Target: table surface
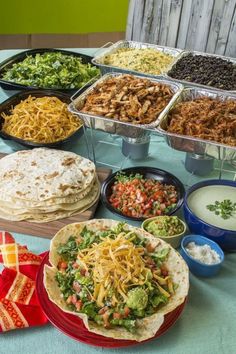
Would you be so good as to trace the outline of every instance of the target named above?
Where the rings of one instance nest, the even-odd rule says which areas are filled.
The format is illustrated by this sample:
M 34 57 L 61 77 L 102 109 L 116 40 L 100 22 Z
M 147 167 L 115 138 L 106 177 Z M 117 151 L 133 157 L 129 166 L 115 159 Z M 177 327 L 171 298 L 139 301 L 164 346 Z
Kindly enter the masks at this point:
M 236 253 L 227 253 L 225 257 L 225 261 L 219 274 L 213 278 L 198 278 L 190 273 L 190 288 L 188 302 L 180 318 L 174 326 L 161 337 L 150 342 L 133 347 L 113 350 L 93 347 L 77 342 L 63 334 L 51 325 L 8 332 L 1 335 L 0 353 L 22 353 L 27 354 L 32 353 L 59 354 L 81 353 L 88 354 L 109 352 L 118 353 L 134 353 L 174 353 L 229 354 L 236 352 L 236 340 L 235 336 L 236 320 L 236 307 L 235 303 L 236 293 Z M 149 156 L 143 161 L 133 161 L 124 157 L 121 152 L 122 138 L 97 131 L 94 137 L 96 148 L 96 158 L 98 165 L 108 164 L 116 169 L 139 165 L 152 166 L 164 169 L 176 175 L 187 187 L 203 179 L 219 178 L 218 162 L 214 163 L 214 169 L 210 175 L 201 178 L 193 175 L 186 171 L 184 167 L 185 153 L 174 150 L 168 147 L 162 137 L 154 136 L 151 140 Z M 26 244 L 31 251 L 38 253 L 48 250 L 50 241 L 39 237 L 33 237 L 29 235 L 14 234 L 16 241 L 22 244 Z M 96 218 L 111 218 L 119 220 L 119 218 L 111 213 L 99 204 L 96 214 Z M 229 164 L 224 164 L 223 177 L 229 179 L 235 179 L 236 169 Z M 84 156 L 88 156 L 85 142 L 83 137 L 74 151 Z M 0 54 L 0 62 L 20 51 L 14 50 L 2 50 Z M 0 138 L 0 152 L 13 152 Z M 94 53 L 95 49 L 73 49 L 73 50 L 90 54 Z M 0 88 L 0 103 L 8 97 Z M 140 225 L 137 223 L 131 222 L 131 224 Z

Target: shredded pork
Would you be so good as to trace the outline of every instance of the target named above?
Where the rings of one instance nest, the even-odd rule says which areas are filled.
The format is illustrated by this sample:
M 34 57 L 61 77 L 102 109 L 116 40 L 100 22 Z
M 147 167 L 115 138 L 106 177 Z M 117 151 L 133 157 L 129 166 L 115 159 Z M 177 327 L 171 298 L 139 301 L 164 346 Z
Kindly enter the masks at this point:
M 236 100 L 227 100 L 223 101 L 221 100 L 204 97 L 189 101 L 178 103 L 174 109 L 169 113 L 169 121 L 168 132 L 176 133 L 181 135 L 185 135 L 213 141 L 232 146 L 236 146 Z

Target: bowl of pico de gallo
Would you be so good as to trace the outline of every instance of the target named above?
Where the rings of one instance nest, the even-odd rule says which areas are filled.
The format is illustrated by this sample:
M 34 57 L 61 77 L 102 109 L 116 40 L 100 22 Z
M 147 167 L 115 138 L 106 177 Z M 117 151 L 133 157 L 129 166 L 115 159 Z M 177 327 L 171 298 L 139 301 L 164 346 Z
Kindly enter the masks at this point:
M 136 221 L 142 221 L 148 218 L 164 215 L 173 215 L 182 205 L 185 192 L 184 187 L 180 180 L 170 173 L 164 170 L 152 167 L 133 167 L 118 171 L 109 176 L 103 183 L 101 189 L 101 198 L 104 205 L 112 212 L 122 217 Z

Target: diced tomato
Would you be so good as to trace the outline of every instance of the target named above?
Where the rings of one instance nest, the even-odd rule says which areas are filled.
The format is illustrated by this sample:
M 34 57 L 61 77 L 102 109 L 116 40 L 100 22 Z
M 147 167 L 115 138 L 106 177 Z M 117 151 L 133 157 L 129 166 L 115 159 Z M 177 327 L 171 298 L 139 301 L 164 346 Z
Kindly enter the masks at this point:
M 85 268 L 81 268 L 80 270 L 80 274 L 83 276 L 85 276 L 86 272 L 86 269 Z
M 68 266 L 67 262 L 63 261 L 60 261 L 58 265 L 59 270 L 66 270 L 67 266 Z
M 114 312 L 113 314 L 113 318 L 116 319 L 121 319 L 122 318 L 122 314 L 118 312 Z
M 77 310 L 80 311 L 82 309 L 83 305 L 83 304 L 82 300 L 77 300 L 75 304 Z
M 143 213 L 143 215 L 148 217 L 149 215 L 149 210 L 145 210 Z
M 133 179 L 133 185 L 135 186 L 139 184 L 139 179 Z
M 103 314 L 109 309 L 107 308 L 109 307 L 105 306 L 99 310 L 98 314 L 102 315 Z
M 113 200 L 112 198 L 112 203 L 115 208 L 117 208 L 118 207 L 120 202 L 119 199 L 115 198 Z
M 109 328 L 110 327 L 109 318 L 110 315 L 109 312 L 104 312 L 106 313 L 102 314 L 103 322 L 104 322 L 104 326 L 105 328 Z
M 129 211 L 128 207 L 126 205 L 122 210 L 123 213 L 127 215 L 127 214 Z
M 128 317 L 130 313 L 130 309 L 126 306 L 124 308 L 124 317 Z
M 79 266 L 80 265 L 76 262 L 74 262 L 72 266 L 74 268 L 72 269 L 77 269 Z
M 162 191 L 158 191 L 154 193 L 153 198 L 154 200 L 158 200 L 159 198 L 163 193 Z
M 73 294 L 71 297 L 71 303 L 75 305 L 77 301 L 77 298 L 76 294 Z

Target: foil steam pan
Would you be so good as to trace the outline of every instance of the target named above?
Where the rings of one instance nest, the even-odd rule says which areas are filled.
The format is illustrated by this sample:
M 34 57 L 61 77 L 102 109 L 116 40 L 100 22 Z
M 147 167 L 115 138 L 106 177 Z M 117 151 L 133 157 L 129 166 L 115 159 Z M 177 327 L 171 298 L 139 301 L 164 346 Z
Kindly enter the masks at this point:
M 202 155 L 206 155 L 214 158 L 220 160 L 232 160 L 236 159 L 236 147 L 230 146 L 212 141 L 198 138 L 195 138 L 191 136 L 185 136 L 173 133 L 166 132 L 169 124 L 169 114 L 171 110 L 175 107 L 177 103 L 195 99 L 201 97 L 208 97 L 216 99 L 225 100 L 229 100 L 231 99 L 236 100 L 236 95 L 232 94 L 227 94 L 226 92 L 222 91 L 209 90 L 197 88 L 185 88 L 180 94 L 176 99 L 176 100 L 169 105 L 162 116 L 159 122 L 159 126 L 155 129 L 160 134 L 164 135 L 168 145 L 177 150 Z
M 131 138 L 141 139 L 146 136 L 148 129 L 153 130 L 154 127 L 158 125 L 159 121 L 167 108 L 168 106 L 172 104 L 181 92 L 184 87 L 180 84 L 176 83 L 163 79 L 155 79 L 149 80 L 156 83 L 161 83 L 170 86 L 174 94 L 172 98 L 168 104 L 160 114 L 156 118 L 152 123 L 144 125 L 137 125 L 130 123 L 122 122 L 118 120 L 113 119 L 88 113 L 81 112 L 84 102 L 86 98 L 93 90 L 96 85 L 102 83 L 109 78 L 113 77 L 117 77 L 123 74 L 119 73 L 110 73 L 103 76 L 92 85 L 85 91 L 81 95 L 79 90 L 71 99 L 72 101 L 68 107 L 70 112 L 79 116 L 83 121 L 86 127 L 104 131 L 111 134 L 115 134 Z M 137 77 L 147 79 L 146 77 Z
M 122 68 L 116 66 L 108 65 L 104 64 L 104 56 L 115 53 L 118 50 L 122 48 L 143 49 L 148 49 L 146 48 L 154 49 L 160 52 L 170 55 L 177 59 L 184 50 L 179 49 L 151 44 L 132 41 L 122 40 L 124 41 L 119 41 L 114 44 L 108 48 L 104 49 L 102 53 L 97 55 L 92 59 L 92 63 L 100 68 L 103 75 L 110 72 L 120 72 L 132 74 L 146 76 L 144 77 L 160 78 L 164 72 L 168 71 L 172 65 L 168 65 L 164 71 L 159 75 L 155 75 Z
M 194 56 L 198 56 L 199 55 L 207 57 L 215 57 L 220 58 L 224 60 L 232 62 L 236 67 L 236 58 L 227 57 L 219 55 L 214 54 L 210 54 L 202 52 L 194 51 L 182 51 L 183 52 L 177 57 L 176 58 L 165 73 L 163 73 L 163 76 L 168 79 L 180 83 L 186 87 L 195 87 L 199 88 L 212 90 L 217 91 L 222 91 L 231 93 L 236 94 L 236 90 L 225 90 L 217 88 L 217 87 L 205 85 L 197 83 L 184 80 L 182 80 L 169 76 L 170 71 L 171 71 L 182 58 L 190 54 Z

